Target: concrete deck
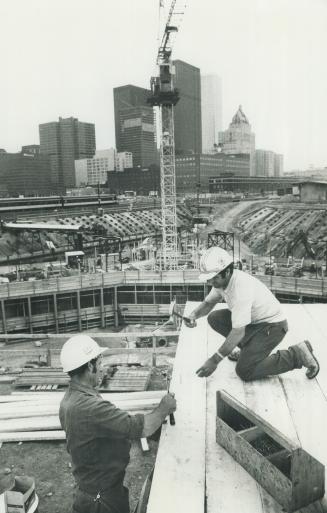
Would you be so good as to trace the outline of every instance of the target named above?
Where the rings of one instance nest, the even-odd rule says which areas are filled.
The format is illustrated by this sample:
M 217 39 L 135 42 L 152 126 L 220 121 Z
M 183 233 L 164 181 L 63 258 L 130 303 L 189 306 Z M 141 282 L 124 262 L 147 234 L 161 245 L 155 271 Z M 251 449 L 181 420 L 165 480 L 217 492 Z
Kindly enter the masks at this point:
M 259 415 L 325 465 L 327 464 L 327 438 L 325 434 L 327 426 L 327 344 L 326 335 L 327 305 L 320 304 L 300 305 L 282 305 L 289 323 L 290 329 L 280 346 L 282 348 L 309 338 L 322 367 L 319 374 L 312 382 L 306 378 L 304 369 L 293 371 L 280 376 L 244 384 L 234 373 L 235 364 L 226 359 L 219 366 L 216 372 L 207 380 L 198 378 L 194 373 L 207 357 L 214 352 L 223 339 L 209 328 L 205 318 L 199 320 L 197 328 L 189 329 L 183 326 L 181 332 L 177 350 L 171 389 L 176 393 L 178 409 L 175 415 L 176 426 L 164 425 L 160 443 L 147 513 L 175 512 L 202 513 L 282 513 L 282 507 L 257 484 L 255 480 L 216 442 L 216 390 L 224 389 Z M 326 496 L 322 501 L 301 509 L 301 513 L 320 513 L 327 510 Z M 187 303 L 186 312 L 191 311 L 197 303 Z

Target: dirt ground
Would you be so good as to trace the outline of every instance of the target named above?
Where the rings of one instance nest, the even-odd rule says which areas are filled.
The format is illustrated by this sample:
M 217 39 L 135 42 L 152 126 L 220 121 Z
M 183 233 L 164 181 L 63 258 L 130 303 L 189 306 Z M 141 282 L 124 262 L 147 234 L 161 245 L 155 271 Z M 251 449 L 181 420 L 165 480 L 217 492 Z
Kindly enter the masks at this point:
M 10 468 L 15 475 L 28 475 L 34 477 L 36 484 L 36 490 L 39 497 L 38 513 L 71 513 L 71 508 L 75 485 L 70 466 L 70 459 L 65 446 L 65 442 L 57 442 L 30 443 L 5 443 L 0 450 L 1 467 Z M 130 503 L 132 512 L 136 504 L 144 481 L 154 465 L 158 443 L 153 441 L 149 440 L 150 451 L 143 453 L 139 442 L 132 443 L 131 460 L 127 470 L 125 483 L 128 487 L 130 492 Z

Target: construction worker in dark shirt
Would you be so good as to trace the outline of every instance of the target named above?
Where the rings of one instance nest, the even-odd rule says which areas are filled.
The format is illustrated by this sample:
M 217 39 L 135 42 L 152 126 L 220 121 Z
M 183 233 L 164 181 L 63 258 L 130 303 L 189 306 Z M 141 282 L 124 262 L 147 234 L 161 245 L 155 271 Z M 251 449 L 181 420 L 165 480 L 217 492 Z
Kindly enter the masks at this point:
M 129 462 L 130 440 L 149 436 L 159 428 L 169 414 L 176 410 L 176 401 L 173 394 L 166 394 L 156 409 L 145 415 L 141 414 L 131 415 L 103 399 L 96 389 L 102 372 L 102 353 L 108 348 L 101 348 L 90 336 L 81 334 L 72 337 L 64 344 L 60 357 L 63 368 L 71 377 L 70 385 L 60 405 L 59 415 L 61 424 L 66 433 L 67 449 L 71 457 L 73 473 L 77 484 L 77 490 L 73 506 L 73 513 L 129 513 L 128 491 L 123 484 L 126 468 Z

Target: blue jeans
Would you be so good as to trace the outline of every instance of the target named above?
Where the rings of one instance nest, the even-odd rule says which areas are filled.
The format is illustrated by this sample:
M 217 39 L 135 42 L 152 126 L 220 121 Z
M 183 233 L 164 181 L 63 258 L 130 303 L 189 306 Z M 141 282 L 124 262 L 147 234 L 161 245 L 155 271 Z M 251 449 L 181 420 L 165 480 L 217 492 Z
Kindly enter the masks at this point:
M 270 354 L 275 347 L 281 342 L 288 330 L 287 320 L 281 322 L 250 324 L 245 327 L 245 334 L 239 345 L 241 350 L 239 358 L 236 365 L 236 374 L 244 381 L 250 381 L 264 378 L 270 375 L 276 375 L 287 372 L 296 368 L 301 368 L 302 366 L 296 347 L 292 346 L 287 350 L 279 350 L 272 354 Z M 208 322 L 212 329 L 226 337 L 230 332 L 232 328 L 231 313 L 229 309 L 222 309 L 211 312 L 208 316 Z

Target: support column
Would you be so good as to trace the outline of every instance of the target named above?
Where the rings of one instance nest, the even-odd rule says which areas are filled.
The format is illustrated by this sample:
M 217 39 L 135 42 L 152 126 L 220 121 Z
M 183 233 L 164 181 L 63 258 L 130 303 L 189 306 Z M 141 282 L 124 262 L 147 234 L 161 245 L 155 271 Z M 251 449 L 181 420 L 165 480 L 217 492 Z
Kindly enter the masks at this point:
M 81 291 L 77 290 L 77 307 L 78 323 L 78 327 L 79 331 L 82 331 L 82 323 L 81 314 L 80 297 L 80 292 Z
M 114 325 L 117 329 L 118 325 L 118 301 L 117 286 L 115 286 L 114 289 Z
M 5 307 L 4 300 L 1 300 L 1 311 L 2 319 L 3 333 L 6 334 L 7 332 L 7 324 L 6 320 Z M 7 342 L 7 338 L 5 341 Z
M 53 301 L 54 315 L 55 323 L 56 333 L 59 333 L 59 325 L 58 316 L 57 299 L 57 294 L 55 293 L 53 293 Z
M 105 318 L 104 301 L 104 292 L 102 286 L 100 289 L 100 309 L 101 323 L 101 327 L 104 328 L 105 328 Z
M 28 308 L 29 324 L 29 329 L 31 334 L 33 333 L 32 318 L 31 300 L 31 297 L 27 297 Z

